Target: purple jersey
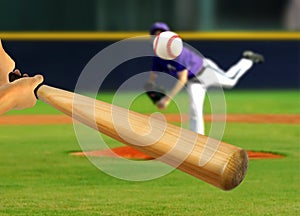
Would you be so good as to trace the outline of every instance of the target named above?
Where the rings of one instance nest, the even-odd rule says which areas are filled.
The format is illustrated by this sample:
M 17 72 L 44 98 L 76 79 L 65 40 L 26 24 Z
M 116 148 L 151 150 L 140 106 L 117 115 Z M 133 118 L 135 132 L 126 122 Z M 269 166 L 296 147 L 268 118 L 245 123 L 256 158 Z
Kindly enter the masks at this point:
M 165 60 L 158 57 L 154 57 L 153 60 L 152 71 L 164 72 L 169 74 L 177 78 L 178 78 L 178 72 L 180 72 L 187 68 L 188 72 L 188 79 L 190 79 L 194 77 L 201 70 L 203 66 L 203 58 L 199 55 L 189 49 L 185 47 L 184 46 L 182 52 L 176 59 L 172 60 Z

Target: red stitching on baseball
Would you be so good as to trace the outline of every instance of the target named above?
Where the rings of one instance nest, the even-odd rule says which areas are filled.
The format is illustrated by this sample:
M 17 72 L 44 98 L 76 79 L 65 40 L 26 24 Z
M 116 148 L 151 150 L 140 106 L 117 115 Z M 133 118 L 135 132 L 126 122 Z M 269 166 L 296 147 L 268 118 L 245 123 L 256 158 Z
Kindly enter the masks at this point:
M 167 44 L 167 51 L 168 55 L 172 58 L 176 58 L 177 56 L 176 55 L 172 53 L 171 46 L 173 42 L 176 38 L 181 38 L 177 35 L 172 36 L 168 41 Z

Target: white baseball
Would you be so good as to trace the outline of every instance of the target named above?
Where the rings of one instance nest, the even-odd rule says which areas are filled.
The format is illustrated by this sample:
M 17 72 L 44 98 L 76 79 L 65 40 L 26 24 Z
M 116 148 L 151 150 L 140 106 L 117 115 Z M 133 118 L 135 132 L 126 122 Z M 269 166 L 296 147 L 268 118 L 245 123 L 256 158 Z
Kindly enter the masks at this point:
M 156 36 L 153 42 L 153 48 L 156 55 L 161 58 L 167 60 L 171 60 L 177 58 L 181 53 L 183 48 L 183 44 L 182 40 L 175 32 L 169 31 L 166 31 L 162 32 Z

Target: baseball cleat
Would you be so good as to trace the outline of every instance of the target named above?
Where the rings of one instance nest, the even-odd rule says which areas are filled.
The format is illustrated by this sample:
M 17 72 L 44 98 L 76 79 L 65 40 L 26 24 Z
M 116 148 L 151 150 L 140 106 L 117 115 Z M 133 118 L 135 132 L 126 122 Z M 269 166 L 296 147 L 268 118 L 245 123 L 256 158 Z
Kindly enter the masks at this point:
M 256 53 L 255 53 L 251 51 L 244 51 L 243 56 L 245 58 L 251 60 L 255 63 L 260 63 L 264 62 L 264 58 L 263 55 Z

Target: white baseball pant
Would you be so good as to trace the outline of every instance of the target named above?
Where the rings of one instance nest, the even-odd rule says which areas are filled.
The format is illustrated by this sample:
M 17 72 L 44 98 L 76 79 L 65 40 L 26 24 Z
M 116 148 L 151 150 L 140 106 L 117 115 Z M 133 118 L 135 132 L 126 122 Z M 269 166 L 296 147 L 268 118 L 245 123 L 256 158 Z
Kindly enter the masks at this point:
M 237 83 L 240 78 L 250 69 L 253 64 L 251 60 L 242 58 L 238 63 L 234 65 L 226 72 L 219 68 L 212 60 L 208 59 L 204 59 L 204 68 L 202 72 L 197 76 L 197 79 L 194 79 L 188 82 L 187 87 L 187 91 L 189 95 L 190 99 L 190 129 L 200 134 L 205 134 L 204 119 L 203 113 L 204 103 L 206 92 L 209 87 L 217 86 L 224 88 L 233 88 Z

